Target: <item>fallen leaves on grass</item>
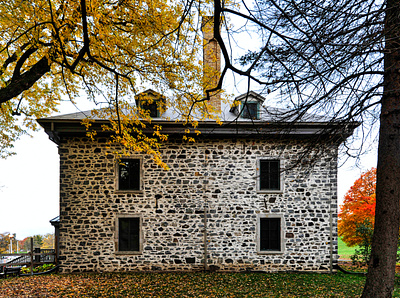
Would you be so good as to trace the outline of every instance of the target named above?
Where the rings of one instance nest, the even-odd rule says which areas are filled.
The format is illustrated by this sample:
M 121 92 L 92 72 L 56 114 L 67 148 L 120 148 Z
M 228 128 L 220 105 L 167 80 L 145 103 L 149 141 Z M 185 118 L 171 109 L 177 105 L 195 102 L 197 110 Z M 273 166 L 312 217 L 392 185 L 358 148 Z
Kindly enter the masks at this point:
M 11 278 L 0 281 L 0 297 L 227 297 L 358 297 L 363 289 L 364 277 L 344 275 L 340 273 L 331 275 L 326 274 L 262 273 L 101 273 L 81 273 L 79 274 L 66 274 Z

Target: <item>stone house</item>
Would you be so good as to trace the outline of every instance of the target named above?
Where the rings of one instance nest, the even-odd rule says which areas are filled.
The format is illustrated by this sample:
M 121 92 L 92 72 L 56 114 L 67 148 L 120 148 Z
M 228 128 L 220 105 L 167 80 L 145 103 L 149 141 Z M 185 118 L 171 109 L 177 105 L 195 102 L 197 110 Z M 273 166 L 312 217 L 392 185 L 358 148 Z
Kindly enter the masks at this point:
M 262 105 L 264 98 L 252 91 L 236 98 L 238 105 L 225 112 L 223 126 L 211 121 L 199 122 L 200 135 L 193 144 L 181 140 L 185 128 L 178 122 L 165 120 L 155 106 L 146 106 L 154 118 L 152 123 L 161 125 L 169 137 L 160 150 L 164 161 L 171 167 L 168 171 L 156 166 L 149 156 L 132 152 L 131 156 L 120 159 L 113 155 L 114 149 L 107 144 L 108 134 L 102 133 L 101 126 L 107 121 L 99 119 L 92 126 L 99 131 L 96 141 L 87 140 L 85 127 L 80 124 L 86 113 L 78 113 L 45 118 L 37 120 L 53 142 L 59 146 L 60 166 L 59 264 L 61 272 L 88 271 L 179 270 L 209 270 L 234 271 L 245 270 L 268 271 L 330 271 L 337 262 L 337 154 L 340 143 L 351 134 L 356 124 L 343 127 L 309 114 L 289 127 L 286 122 L 278 121 Z M 212 99 L 216 109 L 222 107 L 217 96 Z M 160 95 L 152 104 L 158 104 L 166 99 Z M 324 144 L 324 150 L 317 149 L 319 144 Z M 159 96 L 153 91 L 147 90 L 153 96 Z M 278 109 L 272 114 L 280 114 Z
M 150 156 L 135 153 L 120 160 L 111 153 L 115 151 L 106 144 L 107 136 L 102 134 L 93 142 L 85 137 L 86 130 L 81 124 L 84 113 L 56 116 L 38 120 L 52 140 L 58 145 L 60 158 L 60 192 L 59 259 L 62 272 L 83 271 L 160 270 L 196 270 L 207 268 L 222 270 L 262 270 L 266 271 L 297 270 L 329 271 L 337 261 L 337 149 L 342 140 L 352 132 L 354 126 L 338 129 L 331 123 L 316 121 L 311 117 L 306 121 L 296 123 L 288 133 L 280 129 L 285 123 L 273 123 L 264 119 L 257 120 L 261 108 L 259 95 L 252 93 L 246 97 L 250 107 L 235 124 L 221 126 L 211 121 L 200 122 L 199 128 L 202 132 L 194 144 L 182 141 L 183 125 L 156 117 L 152 123 L 162 125 L 170 139 L 162 145 L 161 154 L 171 169 L 167 171 L 155 165 Z M 324 151 L 311 150 L 307 156 L 314 156 L 312 164 L 306 173 L 301 166 L 294 166 L 304 150 L 326 140 Z M 230 113 L 233 118 L 236 112 L 233 108 Z M 99 135 L 102 121 L 98 120 Z

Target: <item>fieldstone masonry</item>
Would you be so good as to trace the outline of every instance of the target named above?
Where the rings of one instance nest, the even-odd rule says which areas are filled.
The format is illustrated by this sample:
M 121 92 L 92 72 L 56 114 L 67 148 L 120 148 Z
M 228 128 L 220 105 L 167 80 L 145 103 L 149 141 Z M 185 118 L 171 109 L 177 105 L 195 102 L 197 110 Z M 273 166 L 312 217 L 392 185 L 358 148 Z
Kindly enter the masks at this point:
M 211 269 L 225 271 L 255 270 L 272 271 L 289 271 L 296 270 L 329 271 L 331 244 L 333 264 L 337 263 L 337 179 L 337 145 L 320 154 L 309 174 L 297 167 L 283 172 L 284 189 L 282 193 L 262 194 L 257 192 L 257 158 L 270 157 L 282 159 L 284 167 L 298 160 L 299 153 L 308 143 L 298 140 L 268 141 L 257 139 L 201 139 L 194 143 L 184 143 L 179 140 L 171 140 L 162 147 L 162 154 L 171 169 L 167 172 L 155 165 L 149 156 L 134 153 L 132 157 L 142 159 L 142 192 L 117 191 L 117 159 L 104 138 L 93 142 L 83 138 L 63 139 L 59 145 L 60 167 L 60 267 L 62 272 L 85 271 L 179 270 L 199 270 L 204 268 L 204 240 L 207 244 L 207 264 Z M 280 215 L 283 219 L 284 253 L 257 254 L 257 220 L 260 215 Z M 142 251 L 138 254 L 119 254 L 116 250 L 116 216 L 127 214 L 140 217 L 142 221 Z M 330 238 L 331 224 L 334 241 Z M 206 214 L 206 228 L 204 224 L 204 214 Z

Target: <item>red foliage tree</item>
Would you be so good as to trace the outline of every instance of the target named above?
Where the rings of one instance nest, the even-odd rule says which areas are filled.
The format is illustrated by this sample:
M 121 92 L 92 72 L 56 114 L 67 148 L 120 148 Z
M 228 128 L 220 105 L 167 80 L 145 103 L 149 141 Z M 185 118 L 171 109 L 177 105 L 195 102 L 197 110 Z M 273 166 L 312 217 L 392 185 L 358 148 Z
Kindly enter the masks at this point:
M 28 237 L 24 238 L 25 239 L 19 241 L 19 249 L 22 250 L 29 251 L 30 249 L 30 241 L 27 241 L 31 238 L 29 237 Z
M 338 230 L 338 234 L 347 245 L 352 246 L 360 244 L 362 240 L 356 233 L 357 226 L 358 226 L 367 220 L 374 224 L 376 197 L 375 193 L 376 191 L 376 168 L 372 168 L 372 169 L 361 175 L 361 177 L 355 181 L 354 185 L 348 191 L 345 196 L 343 204 L 339 213 Z

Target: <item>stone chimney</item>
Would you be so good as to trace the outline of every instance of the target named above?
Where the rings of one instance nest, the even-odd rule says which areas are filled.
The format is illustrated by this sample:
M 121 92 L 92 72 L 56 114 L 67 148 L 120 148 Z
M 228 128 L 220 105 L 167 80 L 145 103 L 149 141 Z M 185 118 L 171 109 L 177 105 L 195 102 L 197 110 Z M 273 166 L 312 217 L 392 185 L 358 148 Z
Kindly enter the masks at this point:
M 218 43 L 214 38 L 214 25 L 213 16 L 208 16 L 202 18 L 203 45 L 203 78 L 204 90 L 215 88 L 217 85 L 221 75 L 221 51 L 220 47 Z M 209 104 L 214 108 L 216 112 L 221 112 L 221 100 L 220 91 L 215 91 L 210 94 L 210 100 Z

